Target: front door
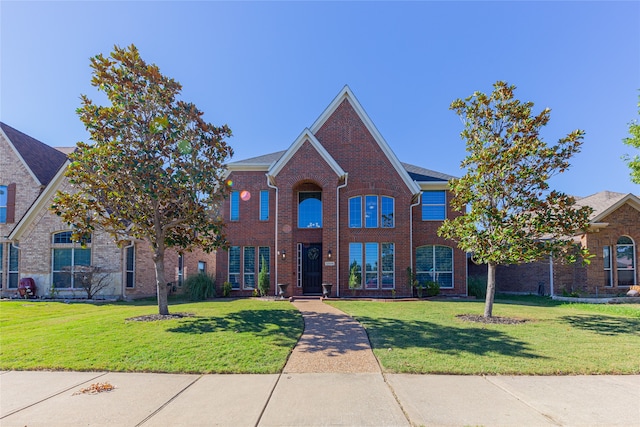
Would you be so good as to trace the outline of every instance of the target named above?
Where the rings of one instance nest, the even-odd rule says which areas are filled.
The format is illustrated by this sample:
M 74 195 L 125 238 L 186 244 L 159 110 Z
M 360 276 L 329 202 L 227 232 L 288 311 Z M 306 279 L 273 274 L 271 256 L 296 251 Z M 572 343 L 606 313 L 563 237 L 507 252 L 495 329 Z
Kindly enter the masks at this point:
M 322 289 L 321 285 L 322 279 L 322 244 L 303 244 L 301 254 L 302 260 L 302 280 L 303 294 L 322 294 Z

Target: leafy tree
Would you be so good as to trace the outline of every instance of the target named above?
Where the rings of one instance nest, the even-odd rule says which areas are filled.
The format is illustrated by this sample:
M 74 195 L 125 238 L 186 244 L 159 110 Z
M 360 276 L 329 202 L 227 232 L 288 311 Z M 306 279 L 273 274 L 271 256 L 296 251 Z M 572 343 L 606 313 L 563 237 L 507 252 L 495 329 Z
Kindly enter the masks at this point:
M 626 145 L 640 149 L 640 123 L 636 120 L 629 123 L 629 137 L 623 139 L 623 141 Z M 623 158 L 627 163 L 631 171 L 630 173 L 632 182 L 640 185 L 640 155 L 636 154 L 635 156 L 624 155 Z M 640 101 L 638 104 L 639 109 L 638 112 L 640 116 Z
M 218 214 L 218 207 L 226 192 L 223 181 L 224 163 L 233 153 L 225 140 L 232 133 L 226 125 L 218 127 L 204 121 L 200 110 L 193 104 L 177 99 L 182 88 L 179 82 L 162 75 L 155 64 L 147 64 L 140 56 L 137 48 L 133 44 L 127 48 L 116 47 L 108 58 L 101 54 L 91 58 L 92 77 L 91 84 L 107 95 L 110 105 L 96 105 L 85 95 L 81 96 L 82 106 L 76 111 L 90 135 L 91 143 L 78 142 L 76 151 L 69 156 L 72 162 L 65 174 L 73 186 L 70 192 L 57 194 L 51 209 L 75 228 L 74 237 L 78 238 L 99 228 L 109 232 L 119 244 L 131 239 L 144 239 L 151 247 L 156 276 L 159 314 L 169 314 L 164 264 L 165 250 L 171 247 L 183 252 L 199 246 L 208 251 L 225 245 L 222 220 Z
M 451 203 L 453 208 L 466 213 L 453 219 L 445 220 L 438 232 L 441 236 L 457 240 L 460 248 L 473 254 L 475 260 L 488 264 L 488 279 L 484 317 L 491 317 L 495 292 L 495 271 L 497 265 L 532 262 L 547 254 L 564 254 L 575 262 L 573 238 L 577 230 L 586 229 L 591 208 L 576 208 L 574 199 L 560 192 L 549 190 L 548 179 L 569 168 L 569 159 L 579 151 L 584 133 L 580 130 L 573 131 L 553 146 L 549 146 L 539 138 L 539 130 L 549 122 L 550 110 L 545 109 L 534 117 L 531 113 L 533 102 L 523 103 L 513 97 L 515 87 L 499 81 L 494 84 L 494 90 L 490 96 L 477 92 L 464 100 L 456 99 L 449 107 L 463 119 L 465 127 L 460 136 L 466 141 L 467 156 L 460 165 L 467 170 L 463 177 L 452 181 L 450 187 L 454 197 Z M 582 254 L 588 261 L 586 249 L 581 249 Z

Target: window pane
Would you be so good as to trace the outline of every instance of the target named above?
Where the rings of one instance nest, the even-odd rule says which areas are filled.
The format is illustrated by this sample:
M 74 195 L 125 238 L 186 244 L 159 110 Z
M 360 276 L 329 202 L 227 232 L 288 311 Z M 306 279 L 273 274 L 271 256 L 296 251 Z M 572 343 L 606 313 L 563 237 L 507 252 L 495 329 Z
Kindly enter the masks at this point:
M 381 197 L 381 226 L 385 228 L 394 228 L 394 199 L 390 197 Z
M 416 274 L 432 271 L 434 266 L 433 265 L 433 246 L 422 246 L 417 248 L 416 255 Z
M 232 289 L 239 289 L 240 263 L 240 246 L 233 246 L 229 248 L 229 282 L 232 283 Z
M 383 243 L 382 246 L 382 289 L 393 289 L 395 286 L 395 282 L 394 251 L 394 243 Z
M 370 228 L 374 228 L 378 227 L 378 196 L 365 196 L 365 227 Z
M 622 236 L 618 239 L 617 244 L 620 245 L 633 245 L 633 240 L 627 236 Z
M 206 273 L 206 262 L 200 261 L 198 263 L 198 272 L 201 273 Z
M 0 223 L 6 223 L 7 202 L 8 194 L 8 187 L 6 186 L 0 186 Z
M 422 196 L 422 220 L 444 220 L 446 217 L 446 194 L 444 190 L 439 191 L 423 191 Z
M 134 286 L 134 273 L 132 272 L 127 272 L 126 275 L 126 287 L 129 288 L 133 288 Z
M 260 220 L 265 221 L 269 219 L 269 192 L 266 190 L 261 190 L 260 195 Z
M 363 257 L 362 244 L 360 243 L 350 243 L 349 248 L 349 256 L 350 274 L 350 278 L 352 272 L 354 272 L 358 283 L 358 287 L 360 287 L 362 282 L 362 255 Z
M 71 273 L 69 272 L 54 272 L 53 275 L 53 284 L 54 288 L 71 288 Z
M 258 270 L 261 271 L 263 266 L 263 260 L 268 274 L 270 271 L 270 248 L 268 247 L 259 247 L 259 266 Z
M 365 260 L 366 276 L 365 278 L 366 288 L 373 289 L 378 288 L 378 243 L 365 243 Z
M 75 250 L 74 248 L 74 265 L 89 266 L 91 265 L 91 249 L 80 249 L 76 248 Z
M 0 223 L 6 223 L 6 216 L 7 208 L 5 207 L 0 206 Z
M 618 270 L 618 286 L 633 286 L 634 284 L 635 271 L 633 270 Z
M 255 272 L 256 268 L 255 261 L 255 247 L 248 246 L 244 248 L 244 286 L 247 288 L 253 288 L 255 285 Z
M 73 232 L 69 231 L 64 231 L 66 232 L 61 232 L 53 234 L 53 243 L 56 244 L 63 244 L 72 243 L 71 237 Z
M 443 246 L 435 246 L 435 271 L 452 271 L 452 248 Z
M 322 228 L 322 211 L 321 192 L 299 192 L 298 219 L 298 228 Z
M 610 269 L 611 267 L 611 247 L 609 246 L 604 246 L 603 248 L 604 268 L 606 269 Z
M 349 199 L 349 228 L 358 228 L 362 227 L 362 201 L 361 197 L 354 197 Z
M 4 246 L 1 242 L 0 244 L 0 274 L 3 270 L 4 262 L 3 254 L 3 250 Z M 2 282 L 0 279 L 0 287 L 2 283 Z M 0 278 L 1 280 L 1 275 Z
M 230 220 L 233 221 L 238 221 L 239 219 L 239 192 L 237 191 L 232 191 L 230 195 Z
M 134 269 L 134 257 L 135 251 L 134 246 L 130 246 L 126 248 L 126 270 L 129 271 L 133 271 Z
M 53 271 L 62 271 L 66 267 L 70 267 L 72 263 L 72 251 L 71 247 L 66 249 L 53 249 Z

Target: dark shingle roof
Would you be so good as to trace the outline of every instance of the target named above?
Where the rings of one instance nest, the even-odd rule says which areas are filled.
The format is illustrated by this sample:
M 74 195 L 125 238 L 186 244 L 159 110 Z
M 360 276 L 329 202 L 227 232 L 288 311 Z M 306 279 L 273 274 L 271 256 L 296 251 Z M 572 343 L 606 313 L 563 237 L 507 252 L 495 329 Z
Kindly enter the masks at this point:
M 0 126 L 10 141 L 22 157 L 27 165 L 42 185 L 47 185 L 55 175 L 67 159 L 67 156 L 63 153 L 19 131 L 4 123 L 0 122 Z

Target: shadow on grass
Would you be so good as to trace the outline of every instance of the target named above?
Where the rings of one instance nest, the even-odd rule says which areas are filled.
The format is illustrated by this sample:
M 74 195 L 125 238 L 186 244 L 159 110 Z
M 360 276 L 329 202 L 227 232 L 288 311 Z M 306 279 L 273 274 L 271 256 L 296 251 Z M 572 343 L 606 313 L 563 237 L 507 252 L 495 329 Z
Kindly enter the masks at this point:
M 640 319 L 636 319 L 620 317 L 599 315 L 577 315 L 573 316 L 565 316 L 560 318 L 560 320 L 568 323 L 573 327 L 597 333 L 597 334 L 610 336 L 621 335 L 635 335 L 640 336 Z
M 360 317 L 358 319 L 366 328 L 373 347 L 378 349 L 393 348 L 407 349 L 412 348 L 424 348 L 444 354 L 450 354 L 468 353 L 476 355 L 486 355 L 492 353 L 508 356 L 534 358 L 545 358 L 532 352 L 532 348 L 525 342 L 512 337 L 500 331 L 479 327 L 450 327 L 419 320 L 404 321 L 396 319 Z
M 223 317 L 204 317 L 200 316 L 185 318 L 175 327 L 167 329 L 168 332 L 187 334 L 204 334 L 220 332 L 249 333 L 259 336 L 278 334 L 284 336 L 288 340 L 296 340 L 301 336 L 303 329 L 303 321 L 298 312 L 287 310 L 276 310 L 242 310 L 228 314 Z

